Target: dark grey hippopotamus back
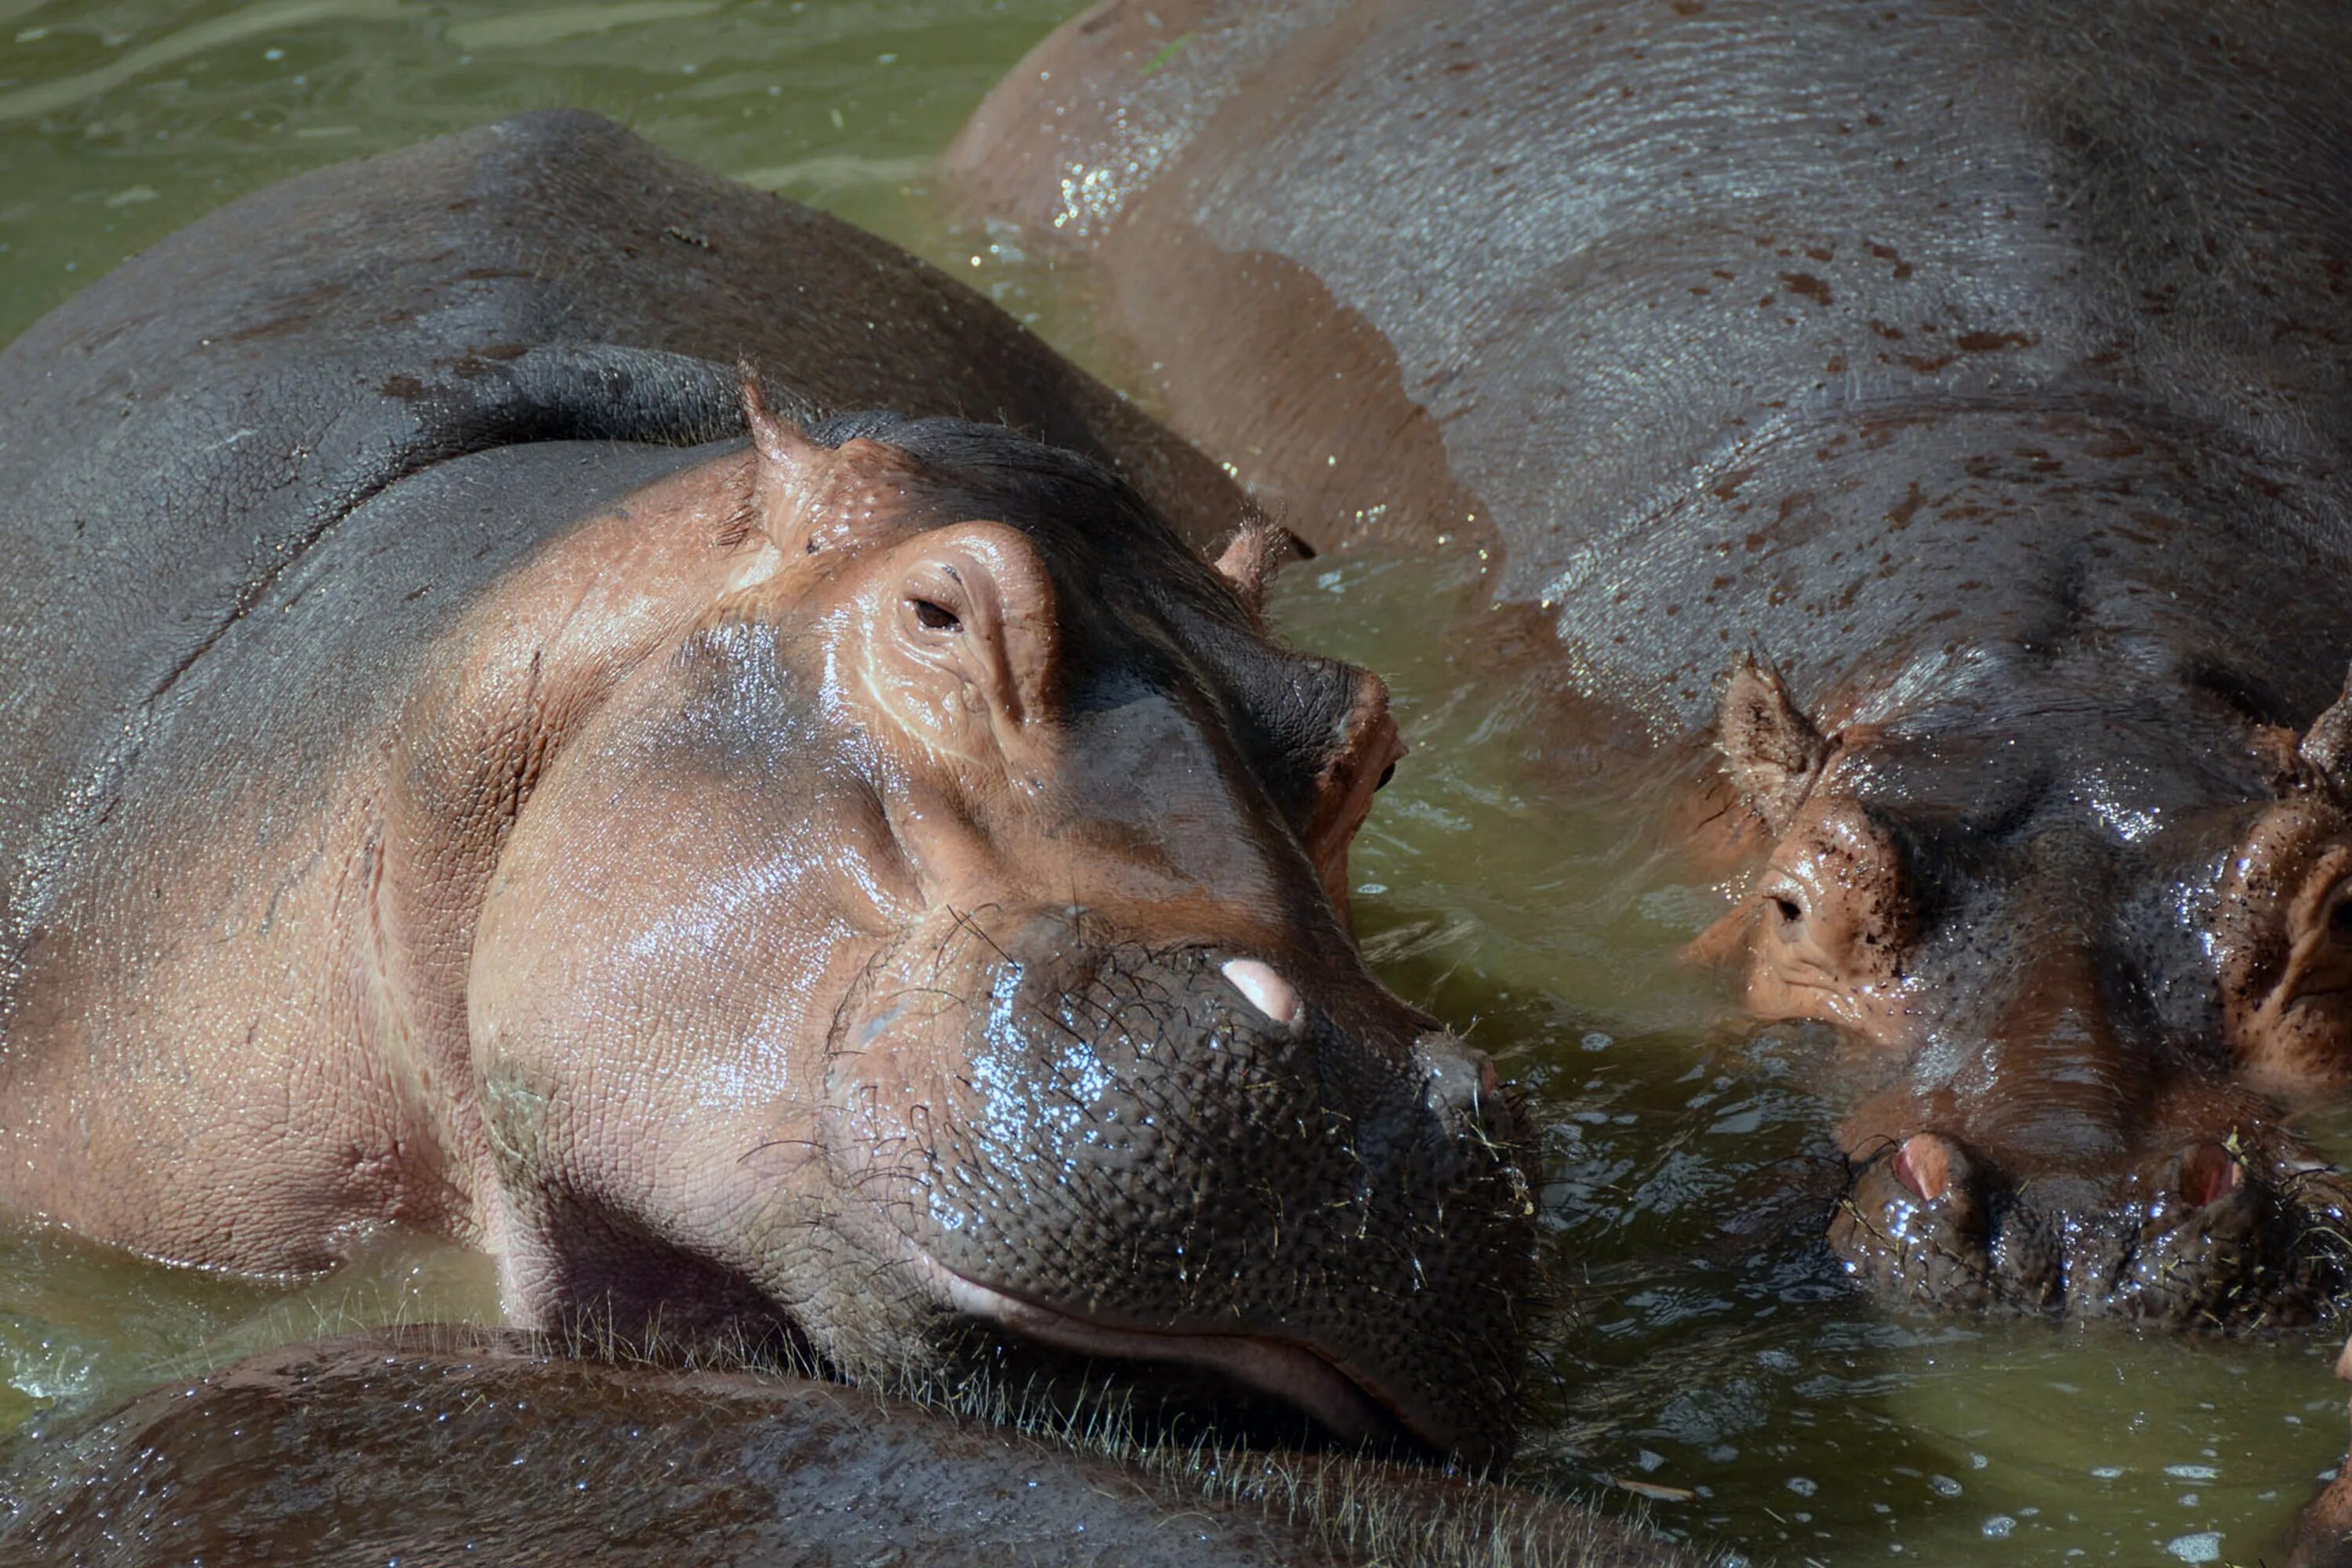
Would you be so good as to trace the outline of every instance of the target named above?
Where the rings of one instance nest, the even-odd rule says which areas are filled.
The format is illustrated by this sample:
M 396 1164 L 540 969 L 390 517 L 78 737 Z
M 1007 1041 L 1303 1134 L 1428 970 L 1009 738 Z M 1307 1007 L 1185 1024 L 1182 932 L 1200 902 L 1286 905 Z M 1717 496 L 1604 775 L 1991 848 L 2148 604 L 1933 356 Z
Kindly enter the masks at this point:
M 32 327 L 0 354 L 0 951 L 19 952 L 38 915 L 33 889 L 110 792 L 183 675 L 341 520 L 398 480 L 470 455 L 506 449 L 542 473 L 504 488 L 483 547 L 534 537 L 672 465 L 669 451 L 740 432 L 736 361 L 748 360 L 803 410 L 877 405 L 993 421 L 1112 463 L 1191 537 L 1229 531 L 1239 507 L 1223 475 L 979 298 L 889 246 L 831 218 L 690 167 L 593 114 L 551 111 L 268 188 L 163 242 Z
M 2220 15 L 2166 0 L 2087 8 L 2037 0 L 1900 6 L 1499 4 L 1100 5 L 1013 73 L 950 153 L 957 177 L 986 205 L 1101 256 L 1108 312 L 1166 382 L 1173 421 L 1323 542 L 1357 531 L 1500 546 L 1500 592 L 1555 608 L 1567 647 L 1598 692 L 1675 728 L 1707 721 L 1728 642 L 1756 638 L 1797 678 L 1843 676 L 1867 646 L 1920 634 L 1916 615 L 1996 584 L 2020 600 L 2040 595 L 2045 553 L 2081 562 L 2088 590 L 2129 539 L 1991 540 L 1948 518 L 1939 475 L 1916 469 L 1852 508 L 1885 529 L 1810 542 L 1784 524 L 1856 467 L 1837 458 L 1934 421 L 1956 468 L 1961 431 L 2023 414 L 2124 426 L 2222 500 L 2236 537 L 2180 542 L 2189 556 L 2244 570 L 2207 583 L 2302 720 L 2333 695 L 2351 646 L 2342 483 L 2352 423 L 2351 126 L 2339 89 L 2352 55 L 2338 7 L 2313 2 Z M 2133 476 L 2112 440 L 2105 458 L 2064 453 L 2044 479 L 2111 488 Z M 2305 646 L 2336 627 L 2325 658 Z
M 2352 1084 L 2352 707 L 2324 718 L 2352 659 L 2352 30 L 2325 0 L 2225 9 L 2152 0 L 2085 6 L 2036 0 L 1749 5 L 1699 0 L 1306 0 L 1281 5 L 1113 0 L 1076 19 L 1019 67 L 969 125 L 949 162 L 978 203 L 1094 264 L 1107 321 L 1160 381 L 1170 418 L 1315 542 L 1378 538 L 1475 559 L 1541 623 L 1561 707 L 1635 748 L 1723 739 L 1727 781 L 1778 846 L 1707 950 L 1740 961 L 1752 1012 L 1833 1022 L 1872 1040 L 1891 1086 L 1842 1132 L 1866 1181 L 1848 1261 L 1927 1298 L 2238 1322 L 2315 1307 L 2338 1271 L 2306 1268 L 2347 1205 L 2278 1124 L 2284 1106 Z
M 362 1333 L 262 1353 L 194 1382 L 166 1384 L 94 1418 L 47 1417 L 41 1440 L 0 1462 L 0 1562 L 299 1561 L 310 1564 L 457 1562 L 697 1568 L 873 1563 L 1249 1568 L 1274 1564 L 1672 1568 L 1695 1557 L 1574 1505 L 1427 1470 L 1343 1456 L 1143 1447 L 1108 1419 L 1063 1430 L 1042 1408 L 1030 1431 L 869 1390 L 760 1373 L 579 1362 L 512 1331 L 433 1328 Z

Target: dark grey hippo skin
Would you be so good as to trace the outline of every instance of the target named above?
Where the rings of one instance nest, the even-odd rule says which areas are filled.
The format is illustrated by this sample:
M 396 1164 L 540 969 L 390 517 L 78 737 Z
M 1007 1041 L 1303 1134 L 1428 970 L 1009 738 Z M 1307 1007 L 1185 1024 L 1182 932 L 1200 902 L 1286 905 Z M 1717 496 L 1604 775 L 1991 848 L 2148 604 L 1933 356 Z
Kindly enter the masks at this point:
M 1275 1564 L 1667 1568 L 1688 1558 L 1580 1510 L 1519 1492 L 1357 1459 L 1244 1453 L 1120 1459 L 864 1391 L 793 1378 L 576 1361 L 513 1331 L 412 1328 L 272 1351 L 197 1380 L 157 1388 L 97 1417 L 51 1421 L 0 1470 L 0 1562 L 11 1568 L 121 1568 L 161 1563 L 352 1564 L 600 1564 L 604 1568 L 844 1568 L 856 1564 L 1269 1568 Z
M 180 679 L 352 512 L 398 485 L 394 506 L 422 519 L 455 492 L 493 499 L 501 512 L 411 625 L 352 628 L 336 657 L 364 663 L 439 613 L 466 574 L 485 582 L 546 531 L 677 464 L 685 447 L 741 433 L 736 362 L 748 360 L 798 413 L 877 407 L 991 421 L 1111 463 L 1186 534 L 1204 543 L 1233 529 L 1239 504 L 1224 476 L 969 290 L 871 235 L 673 159 L 599 116 L 549 111 L 299 178 L 248 196 L 158 245 L 35 324 L 0 354 L 0 959 L 14 957 L 39 920 L 52 873 L 89 814 L 115 808 L 115 782 L 181 696 Z M 384 550 L 404 548 L 394 521 L 375 531 Z
M 1712 729 L 1724 752 L 1714 823 L 1759 822 L 1773 849 L 1706 952 L 1733 965 L 1752 1014 L 1835 1024 L 1865 1050 L 1861 1102 L 1842 1134 L 1863 1184 L 1838 1220 L 1853 1268 L 1907 1299 L 2239 1324 L 2311 1315 L 2335 1294 L 2343 1189 L 2299 1150 L 2281 1114 L 2352 1084 L 2352 833 L 2343 686 L 2352 650 L 2352 26 L 2333 0 L 2219 8 L 2165 0 L 1111 0 L 1066 26 L 998 88 L 949 157 L 971 201 L 1090 264 L 1106 321 L 1157 384 L 1170 418 L 1314 543 L 1375 539 L 1479 563 L 1548 665 L 1549 708 L 1587 720 L 1580 739 L 1694 758 Z

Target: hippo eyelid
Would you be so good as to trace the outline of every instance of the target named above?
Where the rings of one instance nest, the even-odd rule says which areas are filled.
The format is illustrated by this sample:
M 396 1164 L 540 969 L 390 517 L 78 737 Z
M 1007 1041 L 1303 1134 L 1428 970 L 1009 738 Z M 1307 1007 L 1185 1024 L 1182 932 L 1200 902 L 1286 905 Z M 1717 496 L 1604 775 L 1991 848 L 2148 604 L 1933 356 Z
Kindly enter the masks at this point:
M 909 600 L 919 623 L 927 629 L 954 632 L 962 630 L 962 619 L 951 610 L 931 600 L 918 596 L 910 596 Z

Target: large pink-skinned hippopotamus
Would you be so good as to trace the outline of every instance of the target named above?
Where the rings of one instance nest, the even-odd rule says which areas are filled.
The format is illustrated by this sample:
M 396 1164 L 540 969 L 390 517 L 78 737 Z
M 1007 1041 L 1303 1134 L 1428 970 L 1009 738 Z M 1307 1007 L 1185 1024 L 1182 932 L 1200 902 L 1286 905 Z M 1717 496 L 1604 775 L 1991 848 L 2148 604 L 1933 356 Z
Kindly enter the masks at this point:
M 1185 1365 L 1283 1401 L 1345 1436 L 1397 1436 L 1482 1459 L 1508 1447 L 1532 1218 L 1518 1118 L 1485 1060 L 1380 987 L 1358 959 L 1345 910 L 1347 846 L 1401 748 L 1377 679 L 1270 642 L 1255 609 L 1271 542 L 1217 471 L 972 295 L 874 238 L 688 167 L 593 116 L 551 113 L 302 178 L 236 203 L 97 283 L 0 353 L 0 1205 L 157 1258 L 200 1268 L 291 1275 L 334 1267 L 357 1226 L 425 1226 L 494 1251 L 512 1321 L 790 1337 L 835 1364 L 931 1367 L 978 1327 L 1032 1350 Z
M 1745 890 L 1699 952 L 1725 963 L 1752 1016 L 1826 1025 L 1850 1045 L 1858 1086 L 1841 1136 L 1853 1173 L 1830 1233 L 1854 1275 L 1905 1302 L 2251 1326 L 2325 1312 L 2346 1283 L 2347 1186 L 2297 1137 L 2291 1116 L 2352 1084 L 2352 31 L 2334 0 L 2220 8 L 2171 0 L 1738 3 L 1734 0 L 1109 0 L 1049 38 L 982 107 L 950 159 L 971 198 L 1090 268 L 1107 326 L 1150 366 L 1170 419 L 1320 545 L 1360 536 L 1481 560 L 1549 664 L 1549 710 L 1580 710 L 1583 736 L 1714 775 L 1695 821 L 1748 825 Z

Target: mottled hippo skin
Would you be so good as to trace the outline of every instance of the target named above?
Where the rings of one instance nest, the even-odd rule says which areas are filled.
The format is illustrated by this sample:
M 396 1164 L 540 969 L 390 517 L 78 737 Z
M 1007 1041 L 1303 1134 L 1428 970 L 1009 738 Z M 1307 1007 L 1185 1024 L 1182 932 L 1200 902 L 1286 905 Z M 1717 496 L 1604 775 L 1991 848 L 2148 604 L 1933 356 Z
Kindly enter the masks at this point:
M 0 1563 L 69 1568 L 156 1563 L 297 1563 L 315 1568 L 482 1563 L 617 1568 L 828 1568 L 869 1563 L 982 1568 L 1672 1568 L 1696 1560 L 1574 1507 L 1520 1492 L 1352 1457 L 1089 1450 L 860 1390 L 795 1379 L 606 1364 L 556 1355 L 516 1332 L 409 1330 L 285 1349 L 144 1394 L 94 1420 L 53 1421 L 0 1472 Z
M 1238 527 L 1244 504 L 1217 472 L 964 289 L 846 226 L 688 168 L 591 116 L 537 116 L 296 181 L 235 205 L 101 281 L 0 354 L 0 856 L 7 872 L 0 1040 L 0 1203 L 165 1259 L 224 1269 L 296 1272 L 332 1267 L 351 1227 L 405 1221 L 492 1249 L 512 1320 L 792 1335 L 837 1364 L 932 1365 L 981 1323 L 1031 1347 L 1195 1365 L 1287 1401 L 1345 1436 L 1403 1433 L 1477 1457 L 1507 1447 L 1530 1221 L 1515 1116 L 1486 1064 L 1368 976 L 1338 903 L 1349 841 L 1400 748 L 1375 678 L 1270 644 L 1255 616 L 1267 536 Z
M 1721 746 L 1724 779 L 1770 842 L 1737 910 L 1704 942 L 1759 1017 L 1827 1021 L 1877 1056 L 1886 1086 L 1859 1102 L 1843 1133 L 1856 1175 L 1833 1237 L 1857 1274 L 1906 1300 L 2239 1324 L 2308 1314 L 2337 1286 L 2343 1186 L 2305 1157 L 2281 1116 L 2352 1082 L 2352 716 L 2335 709 L 2352 647 L 2352 538 L 2345 512 L 2352 235 L 2352 30 L 2325 0 L 2222 10 L 2146 0 L 2105 5 L 1629 0 L 1253 4 L 1153 0 L 1097 7 L 1045 44 L 984 106 L 951 157 L 973 199 L 1094 258 L 1108 321 L 1160 374 L 1172 421 L 1318 543 L 1360 537 L 1497 553 L 1500 594 L 1551 621 L 1561 697 L 1598 703 L 1620 735 Z

